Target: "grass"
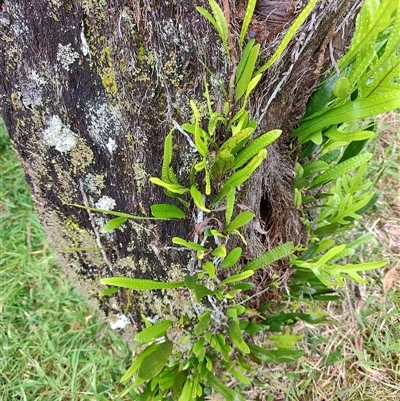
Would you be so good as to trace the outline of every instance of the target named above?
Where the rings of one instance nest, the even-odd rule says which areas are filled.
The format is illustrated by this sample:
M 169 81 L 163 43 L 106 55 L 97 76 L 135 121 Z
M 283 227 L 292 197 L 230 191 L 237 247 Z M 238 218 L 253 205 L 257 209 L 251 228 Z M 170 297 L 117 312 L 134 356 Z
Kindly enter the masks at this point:
M 4 128 L 0 125 L 0 274 L 0 400 L 59 401 L 112 400 L 120 388 L 116 385 L 129 361 L 129 351 L 119 337 L 95 317 L 93 311 L 89 309 L 79 297 L 55 261 L 33 209 L 31 198 L 25 183 L 22 170 L 6 136 Z
M 0 400 L 57 401 L 113 400 L 122 387 L 116 384 L 129 364 L 129 350 L 115 333 L 96 318 L 93 313 L 79 297 L 56 263 L 35 215 L 20 165 L 14 154 L 4 131 L 0 129 L 0 226 L 0 335 L 2 350 L 0 357 Z M 329 303 L 325 308 L 330 318 L 330 323 L 313 326 L 298 324 L 295 331 L 304 334 L 303 345 L 307 350 L 307 356 L 294 365 L 270 367 L 270 383 L 261 384 L 265 389 L 264 399 L 270 401 L 363 401 L 400 400 L 400 199 L 399 195 L 400 179 L 400 117 L 393 113 L 380 120 L 380 135 L 373 143 L 375 156 L 370 166 L 371 172 L 378 172 L 384 164 L 386 171 L 378 185 L 383 194 L 376 208 L 352 234 L 354 238 L 366 232 L 373 232 L 378 240 L 364 247 L 357 256 L 360 260 L 380 259 L 382 255 L 391 261 L 386 269 L 368 273 L 369 285 L 346 284 L 342 302 Z

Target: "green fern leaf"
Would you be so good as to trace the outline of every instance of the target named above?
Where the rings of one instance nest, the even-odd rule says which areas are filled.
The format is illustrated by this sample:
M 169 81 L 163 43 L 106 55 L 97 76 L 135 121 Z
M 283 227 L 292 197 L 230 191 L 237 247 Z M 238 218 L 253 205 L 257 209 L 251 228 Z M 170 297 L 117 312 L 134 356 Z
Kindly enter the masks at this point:
M 234 163 L 232 168 L 235 169 L 239 168 L 245 164 L 249 160 L 257 154 L 264 148 L 265 148 L 275 141 L 281 134 L 283 132 L 280 130 L 273 130 L 264 134 L 258 138 L 253 141 L 235 157 Z
M 203 194 L 197 189 L 195 185 L 192 185 L 190 189 L 191 196 L 195 203 L 198 208 L 208 213 L 210 212 L 210 209 L 207 208 L 204 203 L 203 198 Z
M 225 228 L 225 231 L 228 232 L 228 233 L 245 225 L 253 219 L 254 215 L 255 214 L 249 211 L 244 211 L 236 216 Z
M 293 242 L 287 242 L 272 249 L 268 251 L 259 257 L 255 259 L 250 262 L 245 266 L 245 270 L 256 270 L 265 267 L 278 260 L 282 259 L 291 255 L 293 251 Z
M 225 182 L 224 187 L 228 186 L 233 187 L 237 187 L 247 181 L 262 162 L 265 158 L 267 153 L 266 149 L 262 149 L 247 165 L 240 170 L 237 171 Z
M 101 230 L 102 233 L 106 233 L 114 230 L 124 224 L 128 219 L 125 217 L 116 217 L 107 222 L 106 225 L 103 226 Z
M 241 352 L 245 354 L 249 354 L 250 350 L 248 346 L 245 341 L 244 342 L 241 332 L 241 330 L 239 325 L 236 321 L 232 320 L 229 323 L 227 333 L 228 331 L 228 335 L 232 342 Z
M 172 324 L 172 320 L 164 320 L 164 321 L 156 323 L 144 329 L 140 332 L 135 335 L 134 340 L 141 343 L 145 343 L 150 341 L 156 339 L 163 337 L 166 333 L 168 329 Z
M 234 187 L 227 193 L 226 198 L 227 196 L 226 202 L 225 221 L 228 225 L 231 221 L 231 220 L 233 213 L 235 204 L 236 194 L 236 190 Z
M 139 368 L 144 358 L 149 355 L 157 349 L 158 345 L 159 344 L 155 343 L 149 346 L 138 355 L 135 358 L 131 366 L 130 367 L 122 377 L 120 380 L 120 384 L 128 380 Z
M 248 89 L 253 76 L 255 65 L 257 60 L 260 47 L 260 44 L 256 44 L 251 50 L 245 66 L 241 75 L 236 85 L 236 100 L 240 100 Z
M 313 189 L 319 186 L 324 185 L 329 182 L 355 169 L 363 164 L 367 162 L 371 159 L 372 155 L 371 153 L 365 153 L 353 157 L 348 159 L 343 162 L 333 166 L 320 175 L 315 178 L 312 182 L 309 189 Z
M 162 168 L 161 179 L 166 182 L 170 182 L 170 176 L 169 171 L 170 165 L 172 161 L 173 143 L 173 138 L 172 134 L 173 132 L 173 128 L 169 133 L 165 139 L 164 144 L 164 152 L 163 157 Z
M 253 15 L 257 1 L 258 0 L 248 0 L 248 1 L 243 21 L 240 34 L 239 41 L 241 47 L 242 45 L 245 37 Z
M 112 277 L 110 278 L 104 278 L 99 280 L 104 284 L 141 291 L 145 290 L 168 289 L 183 287 L 184 283 L 182 282 L 161 282 L 152 280 L 142 279 L 136 279 L 124 277 Z

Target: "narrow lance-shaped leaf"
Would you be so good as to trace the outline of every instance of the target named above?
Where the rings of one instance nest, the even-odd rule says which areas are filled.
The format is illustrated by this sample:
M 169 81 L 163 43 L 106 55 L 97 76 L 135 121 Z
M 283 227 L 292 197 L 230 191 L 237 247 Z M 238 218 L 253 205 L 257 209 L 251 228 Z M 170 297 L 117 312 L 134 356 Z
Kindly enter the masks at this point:
M 293 251 L 293 242 L 287 242 L 272 249 L 268 251 L 259 257 L 255 259 L 250 262 L 245 266 L 245 270 L 256 270 L 264 267 L 276 261 L 291 255 Z
M 239 40 L 240 46 L 242 46 L 245 37 L 252 18 L 257 1 L 258 0 L 248 0 L 246 9 L 241 29 Z
M 304 350 L 288 349 L 276 349 L 268 350 L 258 346 L 254 344 L 249 344 L 251 354 L 265 363 L 287 363 L 294 362 L 305 354 Z
M 207 248 L 204 247 L 199 244 L 192 242 L 187 241 L 179 237 L 175 237 L 171 239 L 174 244 L 181 245 L 187 248 L 198 251 L 207 251 Z
M 245 354 L 249 354 L 250 350 L 248 346 L 245 342 L 242 337 L 241 330 L 238 323 L 234 320 L 229 321 L 228 329 L 228 333 L 229 337 L 234 345 L 242 352 Z
M 223 383 L 214 375 L 210 372 L 209 371 L 207 378 L 207 384 L 217 392 L 222 395 L 223 399 L 226 401 L 245 401 L 245 400 L 241 395 L 230 388 L 228 387 Z
M 151 211 L 153 216 L 155 217 L 167 219 L 180 219 L 185 218 L 185 213 L 178 207 L 174 205 L 168 204 L 155 204 L 151 205 Z
M 184 285 L 183 281 L 177 282 L 161 282 L 152 280 L 142 279 L 138 279 L 123 277 L 113 277 L 109 278 L 104 278 L 100 280 L 102 283 L 118 287 L 126 288 L 140 291 L 145 290 L 167 289 L 183 287 Z
M 314 179 L 310 185 L 309 189 L 313 189 L 317 187 L 325 184 L 333 180 L 338 178 L 344 174 L 346 174 L 367 162 L 371 159 L 372 155 L 371 153 L 363 153 L 346 160 L 343 162 L 333 166 Z
M 122 212 L 119 212 L 111 210 L 94 208 L 95 207 L 90 207 L 78 204 L 68 204 L 71 206 L 77 207 L 83 209 L 96 212 L 114 216 L 125 217 L 128 219 L 137 220 L 158 220 L 160 219 L 154 217 L 140 216 L 130 214 Z
M 210 211 L 205 205 L 203 199 L 203 194 L 197 189 L 195 185 L 192 185 L 190 189 L 190 192 L 193 199 L 197 207 L 207 213 L 211 212 Z
M 374 134 L 374 132 L 373 131 L 365 130 L 348 133 L 343 133 L 336 130 L 330 132 L 325 134 L 331 141 L 347 142 L 348 143 L 354 141 L 359 141 L 371 138 Z
M 379 261 L 361 263 L 357 264 L 347 264 L 342 266 L 336 265 L 328 266 L 327 265 L 326 270 L 330 272 L 336 272 L 334 271 L 342 272 L 348 274 L 351 272 L 373 270 L 384 267 L 384 266 L 388 264 L 388 260 L 377 260 Z
M 243 165 L 249 160 L 256 155 L 263 149 L 270 145 L 272 143 L 281 135 L 282 131 L 280 130 L 273 130 L 264 134 L 258 138 L 253 141 L 235 157 L 234 163 L 232 168 L 236 169 L 241 167 Z
M 169 133 L 165 139 L 164 144 L 164 152 L 163 157 L 162 168 L 161 179 L 166 182 L 170 182 L 169 173 L 169 167 L 172 161 L 173 141 L 172 132 L 173 134 L 173 128 Z
M 223 243 L 213 250 L 212 255 L 218 257 L 224 258 L 226 255 L 226 247 Z
M 226 268 L 228 268 L 234 265 L 239 259 L 242 253 L 242 248 L 238 247 L 232 249 L 226 257 L 221 265 L 221 267 Z
M 172 320 L 164 320 L 164 321 L 156 323 L 142 330 L 142 331 L 135 335 L 134 340 L 139 342 L 141 343 L 145 343 L 155 339 L 163 337 L 166 333 L 168 329 L 172 324 Z
M 144 357 L 138 371 L 138 377 L 144 380 L 150 380 L 154 377 L 158 375 L 162 370 L 168 361 L 173 349 L 173 344 L 171 340 L 166 340 L 165 342 L 158 344 L 156 350 Z
M 247 88 L 243 102 L 242 110 L 244 108 L 247 103 L 249 97 L 253 90 L 255 89 L 262 77 L 262 75 L 263 74 L 259 73 L 252 78 Z
M 164 188 L 173 193 L 179 194 L 183 194 L 189 191 L 189 189 L 182 186 L 178 184 L 167 183 L 156 177 L 151 177 L 150 180 L 153 184 L 160 186 Z
M 241 227 L 245 225 L 253 219 L 254 215 L 255 214 L 249 211 L 244 211 L 236 216 L 225 228 L 226 233 L 227 232 L 232 232 L 232 231 Z
M 206 158 L 208 152 L 206 143 L 205 143 L 201 137 L 200 118 L 200 113 L 194 101 L 192 100 L 191 99 L 190 104 L 194 114 L 195 120 L 195 127 L 194 136 L 196 148 L 202 157 Z
M 249 56 L 252 48 L 255 42 L 255 39 L 250 39 L 246 45 L 244 49 L 238 65 L 236 71 L 235 79 L 236 83 L 239 81 L 244 71 Z
M 218 32 L 225 47 L 227 47 L 227 42 L 229 33 L 228 28 L 228 23 L 222 10 L 218 4 L 215 0 L 208 0 L 214 16 L 215 18 L 216 23 Z
M 236 134 L 224 142 L 221 146 L 219 151 L 227 150 L 231 151 L 234 147 L 242 141 L 245 140 L 250 137 L 250 136 L 254 130 L 254 128 L 250 127 L 246 127 Z
M 199 321 L 196 327 L 195 328 L 195 333 L 198 337 L 199 336 L 204 333 L 207 329 L 211 321 L 211 315 L 210 311 L 206 311 L 200 315 L 198 319 Z
M 317 263 L 322 266 L 334 258 L 335 258 L 335 256 L 342 252 L 346 247 L 346 246 L 347 245 L 344 244 L 334 247 L 325 253 L 316 263 Z
M 236 100 L 240 100 L 246 92 L 253 77 L 254 70 L 255 66 L 257 60 L 260 47 L 260 44 L 256 44 L 251 50 L 245 66 L 241 76 L 239 80 L 236 85 Z
M 214 200 L 213 203 L 217 203 L 223 197 L 224 189 L 227 187 L 236 187 L 242 184 L 250 178 L 253 173 L 262 162 L 265 158 L 267 153 L 265 149 L 263 149 L 243 168 L 232 175 L 226 182 L 224 186 L 220 192 Z
M 262 66 L 256 73 L 261 73 L 271 67 L 279 58 L 283 52 L 287 47 L 288 44 L 297 31 L 306 19 L 310 14 L 313 8 L 318 0 L 311 0 L 307 5 L 292 24 L 289 29 L 287 33 L 272 56 L 267 63 Z
M 317 173 L 327 170 L 330 166 L 325 162 L 321 160 L 315 160 L 305 164 L 303 167 L 303 177 L 306 178 L 310 177 Z
M 236 192 L 236 188 L 232 187 L 228 192 L 226 196 L 226 204 L 225 219 L 226 223 L 230 223 L 233 213 L 235 204 Z
M 213 279 L 215 276 L 215 265 L 210 261 L 206 261 L 202 266 L 203 270 L 207 273 L 210 278 Z
M 233 275 L 223 280 L 220 284 L 222 285 L 232 283 L 243 280 L 253 275 L 255 271 L 251 270 L 246 270 L 246 271 Z
M 182 391 L 179 397 L 178 401 L 184 401 L 188 400 L 193 399 L 193 390 L 194 384 L 192 380 L 188 378 L 187 378 L 183 386 Z
M 127 217 L 116 217 L 107 222 L 106 225 L 103 226 L 101 230 L 102 233 L 106 233 L 114 230 L 122 225 L 127 221 Z
M 154 343 L 149 346 L 138 355 L 134 357 L 134 360 L 132 364 L 120 380 L 121 384 L 122 383 L 128 380 L 139 368 L 144 358 L 149 355 L 157 349 L 158 345 L 158 344 Z
M 344 123 L 349 121 L 358 120 L 394 110 L 400 107 L 400 100 L 399 91 L 394 91 L 386 93 L 374 95 L 367 98 L 358 99 L 354 101 L 350 101 L 341 106 L 331 109 L 319 116 L 312 118 L 312 116 L 301 124 L 299 128 L 294 131 L 293 135 L 304 137 L 331 125 Z

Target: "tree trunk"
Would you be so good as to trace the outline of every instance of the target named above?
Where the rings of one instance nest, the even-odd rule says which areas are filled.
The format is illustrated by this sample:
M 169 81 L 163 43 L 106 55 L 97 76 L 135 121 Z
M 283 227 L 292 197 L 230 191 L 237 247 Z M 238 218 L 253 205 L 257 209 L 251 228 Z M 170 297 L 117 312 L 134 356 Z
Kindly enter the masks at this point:
M 160 176 L 164 140 L 170 129 L 191 119 L 190 100 L 195 100 L 201 109 L 205 105 L 203 79 L 207 77 L 215 106 L 221 110 L 225 100 L 218 81 L 228 86 L 232 71 L 218 37 L 212 26 L 195 9 L 196 4 L 208 8 L 205 0 L 156 0 L 142 1 L 120 0 L 0 0 L 0 30 L 1 59 L 0 110 L 16 151 L 21 159 L 37 210 L 48 237 L 62 264 L 83 295 L 93 304 L 98 305 L 111 322 L 116 320 L 115 314 L 126 314 L 132 323 L 126 330 L 129 336 L 140 327 L 140 313 L 163 316 L 189 314 L 184 293 L 175 291 L 155 297 L 151 294 L 120 292 L 112 298 L 101 298 L 100 277 L 117 275 L 165 280 L 180 279 L 186 272 L 187 258 L 182 252 L 162 251 L 174 235 L 189 239 L 194 226 L 191 216 L 180 222 L 129 221 L 120 229 L 103 235 L 99 231 L 109 217 L 70 205 L 79 204 L 149 216 L 151 204 L 167 202 L 164 192 L 149 182 L 149 176 Z M 267 159 L 241 191 L 240 202 L 256 214 L 255 223 L 246 229 L 247 246 L 243 258 L 253 257 L 272 247 L 289 240 L 300 243 L 304 235 L 299 215 L 293 204 L 293 182 L 296 153 L 289 135 L 299 122 L 315 86 L 348 44 L 353 28 L 352 20 L 362 1 L 336 0 L 320 0 L 311 15 L 277 63 L 265 73 L 261 83 L 250 99 L 252 118 L 258 121 L 258 135 L 275 128 L 284 130 L 278 143 L 269 147 Z M 306 2 L 259 0 L 249 33 L 262 45 L 262 60 L 269 57 Z M 183 134 L 174 131 L 174 160 L 180 179 L 184 180 L 190 167 L 192 151 Z M 238 47 L 238 36 L 246 4 L 243 0 L 223 0 L 221 5 L 229 17 L 234 49 Z M 272 272 L 263 272 L 255 279 L 264 287 Z

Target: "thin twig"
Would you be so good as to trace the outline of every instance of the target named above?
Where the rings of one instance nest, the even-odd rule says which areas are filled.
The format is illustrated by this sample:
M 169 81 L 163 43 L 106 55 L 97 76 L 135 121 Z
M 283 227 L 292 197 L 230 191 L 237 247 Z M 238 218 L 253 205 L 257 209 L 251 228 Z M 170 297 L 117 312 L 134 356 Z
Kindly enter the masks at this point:
M 88 214 L 91 225 L 95 235 L 96 242 L 99 248 L 102 255 L 103 259 L 111 273 L 113 272 L 113 268 L 111 263 L 109 260 L 101 242 L 100 234 L 97 228 L 92 214 L 90 210 L 86 209 Z M 84 206 L 89 207 L 90 207 L 86 194 L 85 194 L 82 180 L 79 180 L 80 190 L 82 195 Z
M 189 144 L 193 149 L 197 150 L 195 143 L 194 143 L 190 137 L 177 122 L 173 119 L 171 119 L 171 121 L 175 128 L 181 133 L 185 136 Z

